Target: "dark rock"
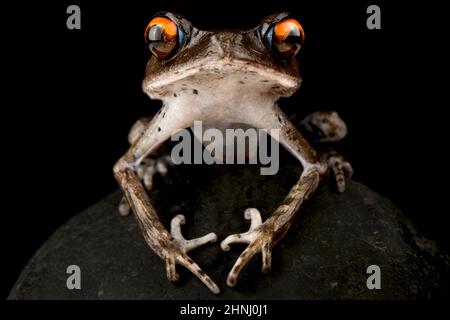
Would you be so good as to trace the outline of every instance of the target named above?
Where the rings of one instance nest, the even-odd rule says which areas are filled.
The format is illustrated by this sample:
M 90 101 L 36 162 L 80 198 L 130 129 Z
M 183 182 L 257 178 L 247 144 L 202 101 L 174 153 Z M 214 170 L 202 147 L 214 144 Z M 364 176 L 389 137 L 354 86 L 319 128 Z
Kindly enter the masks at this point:
M 235 288 L 226 287 L 225 281 L 228 273 L 244 246 L 233 246 L 230 252 L 220 251 L 219 242 L 229 234 L 246 231 L 249 225 L 243 214 L 247 207 L 259 208 L 264 218 L 270 215 L 298 178 L 301 170 L 293 165 L 287 165 L 275 176 L 260 176 L 257 166 L 184 166 L 174 169 L 164 181 L 158 178 L 155 183 L 158 190 L 151 193 L 151 197 L 167 227 L 171 218 L 183 212 L 188 223 L 182 228 L 187 239 L 215 231 L 220 240 L 194 251 L 189 254 L 221 287 L 222 293 L 216 297 L 194 276 L 178 265 L 180 280 L 176 285 L 166 279 L 164 264 L 146 245 L 133 216 L 121 217 L 116 210 L 122 193 L 117 191 L 73 218 L 53 234 L 28 263 L 10 294 L 9 299 L 215 299 L 219 298 L 242 299 L 411 299 L 448 297 L 448 256 L 439 253 L 433 242 L 417 235 L 399 209 L 389 201 L 357 182 L 350 182 L 346 193 L 339 195 L 324 186 L 299 214 L 288 234 L 274 249 L 272 270 L 268 275 L 261 274 L 261 256 L 255 257 L 243 270 Z M 81 267 L 82 290 L 70 290 L 66 289 L 66 267 L 73 264 Z M 366 268 L 373 263 L 381 268 L 381 290 L 368 290 Z

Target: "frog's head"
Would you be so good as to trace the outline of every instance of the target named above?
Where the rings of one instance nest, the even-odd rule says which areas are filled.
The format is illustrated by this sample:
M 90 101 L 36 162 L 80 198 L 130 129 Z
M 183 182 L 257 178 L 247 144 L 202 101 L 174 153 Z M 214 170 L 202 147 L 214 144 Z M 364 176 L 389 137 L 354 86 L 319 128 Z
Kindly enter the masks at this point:
M 255 28 L 245 31 L 237 30 L 205 31 L 197 29 L 181 16 L 164 12 L 156 15 L 150 22 L 145 32 L 146 40 L 152 54 L 146 68 L 146 74 L 143 84 L 143 89 L 151 98 L 160 99 L 176 98 L 183 94 L 198 95 L 206 92 L 209 94 L 203 100 L 216 96 L 220 93 L 232 96 L 262 95 L 276 99 L 281 96 L 289 96 L 297 90 L 301 82 L 298 65 L 295 56 L 302 45 L 304 34 L 301 25 L 286 13 L 278 14 L 267 17 Z

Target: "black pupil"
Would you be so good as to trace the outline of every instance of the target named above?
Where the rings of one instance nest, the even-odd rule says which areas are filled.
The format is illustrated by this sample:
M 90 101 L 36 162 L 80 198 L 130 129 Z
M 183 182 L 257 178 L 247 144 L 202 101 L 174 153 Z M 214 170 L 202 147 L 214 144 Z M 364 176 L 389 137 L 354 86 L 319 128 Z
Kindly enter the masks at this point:
M 288 35 L 285 40 L 286 42 L 291 44 L 294 45 L 301 44 L 301 33 L 300 29 L 295 28 L 290 30 Z
M 287 57 L 294 56 L 299 50 L 301 46 L 301 30 L 298 28 L 292 28 L 289 32 L 286 38 L 282 39 L 284 40 L 274 38 L 274 45 L 277 49 L 279 53 L 287 58 Z

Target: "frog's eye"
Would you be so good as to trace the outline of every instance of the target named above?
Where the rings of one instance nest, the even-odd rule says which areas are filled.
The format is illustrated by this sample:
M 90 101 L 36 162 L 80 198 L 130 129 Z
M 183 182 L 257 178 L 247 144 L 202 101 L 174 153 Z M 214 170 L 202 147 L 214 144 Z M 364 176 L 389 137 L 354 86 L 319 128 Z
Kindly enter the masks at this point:
M 180 47 L 180 45 L 184 40 L 185 35 L 183 29 L 170 19 L 166 17 L 159 16 L 152 19 L 145 30 L 145 38 L 150 50 L 154 56 L 161 60 L 166 60 L 172 58 L 177 52 Z
M 304 32 L 302 27 L 298 21 L 292 18 L 287 18 L 273 24 L 267 31 L 264 37 L 265 42 L 274 53 L 282 59 L 288 59 L 296 55 L 300 49 L 303 43 L 304 39 Z

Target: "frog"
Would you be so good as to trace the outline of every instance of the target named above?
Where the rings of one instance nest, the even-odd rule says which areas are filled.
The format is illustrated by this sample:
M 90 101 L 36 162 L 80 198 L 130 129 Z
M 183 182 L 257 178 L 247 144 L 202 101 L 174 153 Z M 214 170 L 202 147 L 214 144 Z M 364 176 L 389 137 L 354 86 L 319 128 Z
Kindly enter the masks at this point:
M 133 212 L 147 244 L 164 262 L 168 281 L 177 281 L 179 276 L 176 270 L 177 265 L 182 265 L 200 279 L 213 294 L 220 294 L 220 288 L 188 255 L 189 251 L 218 240 L 214 232 L 187 241 L 182 234 L 180 225 L 187 223 L 185 217 L 179 213 L 171 220 L 170 231 L 164 226 L 151 202 L 147 191 L 153 187 L 152 179 L 155 174 L 165 175 L 169 165 L 173 165 L 167 155 L 156 159 L 150 158 L 174 133 L 183 128 L 192 128 L 194 121 L 201 121 L 210 127 L 224 129 L 238 124 L 257 129 L 277 130 L 276 140 L 298 160 L 303 169 L 296 183 L 269 218 L 263 221 L 258 208 L 249 208 L 244 211 L 244 218 L 250 221 L 249 231 L 228 235 L 219 245 L 224 252 L 230 250 L 230 245 L 240 243 L 248 245 L 234 264 L 226 279 L 227 286 L 233 287 L 245 265 L 257 254 L 262 254 L 262 272 L 267 274 L 271 270 L 273 248 L 287 233 L 297 214 L 318 189 L 320 183 L 331 171 L 336 178 L 339 192 L 345 190 L 345 179 L 352 170 L 348 162 L 336 152 L 318 153 L 301 132 L 280 109 L 277 101 L 282 97 L 289 97 L 297 91 L 302 81 L 296 56 L 302 48 L 305 36 L 303 26 L 289 13 L 276 13 L 265 18 L 255 27 L 248 30 L 199 30 L 181 14 L 169 12 L 158 12 L 150 21 L 145 31 L 145 39 L 151 55 L 146 66 L 142 89 L 152 99 L 162 101 L 162 106 L 153 118 L 142 118 L 136 122 L 129 134 L 130 149 L 114 164 L 113 173 L 124 194 L 119 210 L 123 216 Z M 347 134 L 346 125 L 335 111 L 314 113 L 298 126 L 307 134 L 318 137 L 316 142 L 337 142 Z

